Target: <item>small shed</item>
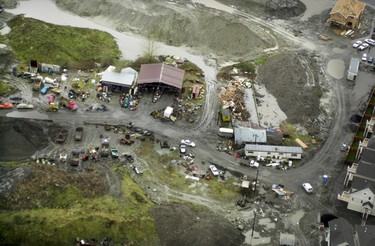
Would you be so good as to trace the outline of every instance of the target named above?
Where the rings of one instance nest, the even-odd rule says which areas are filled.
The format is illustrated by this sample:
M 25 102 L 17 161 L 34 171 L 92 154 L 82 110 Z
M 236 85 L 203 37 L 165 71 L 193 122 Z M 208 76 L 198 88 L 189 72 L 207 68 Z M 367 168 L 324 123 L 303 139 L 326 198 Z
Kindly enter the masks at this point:
M 60 66 L 52 64 L 50 64 L 42 63 L 40 68 L 41 72 L 56 73 L 60 73 Z

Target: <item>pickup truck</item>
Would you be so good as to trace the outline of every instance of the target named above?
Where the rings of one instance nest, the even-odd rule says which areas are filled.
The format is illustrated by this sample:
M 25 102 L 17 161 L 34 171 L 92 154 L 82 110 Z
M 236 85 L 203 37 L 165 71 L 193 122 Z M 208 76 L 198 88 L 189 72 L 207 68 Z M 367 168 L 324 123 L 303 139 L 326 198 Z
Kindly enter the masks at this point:
M 75 131 L 74 140 L 76 141 L 80 141 L 82 140 L 83 132 L 83 127 L 77 127 Z
M 67 137 L 69 131 L 66 129 L 62 129 L 59 133 L 57 137 L 56 138 L 56 143 L 64 143 Z
M 59 99 L 59 101 L 62 105 L 63 106 L 70 109 L 70 110 L 75 111 L 79 108 L 78 107 L 76 103 L 75 102 L 63 97 L 64 96 L 60 96 Z
M 43 85 L 42 81 L 38 80 L 36 80 L 33 84 L 33 90 L 35 91 L 39 91 L 41 89 Z

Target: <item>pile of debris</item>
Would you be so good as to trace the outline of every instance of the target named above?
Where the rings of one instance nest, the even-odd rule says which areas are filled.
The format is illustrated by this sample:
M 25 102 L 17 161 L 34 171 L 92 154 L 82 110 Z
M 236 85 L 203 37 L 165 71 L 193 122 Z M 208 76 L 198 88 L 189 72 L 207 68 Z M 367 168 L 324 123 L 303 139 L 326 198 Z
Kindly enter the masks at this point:
M 222 108 L 225 109 L 231 109 L 232 113 L 232 114 L 236 119 L 241 120 L 248 120 L 246 119 L 241 119 L 249 115 L 249 113 L 246 107 L 244 100 L 245 89 L 244 88 L 241 84 L 240 82 L 231 82 L 228 86 L 227 88 L 223 88 L 221 92 L 219 93 L 219 97 L 222 103 Z

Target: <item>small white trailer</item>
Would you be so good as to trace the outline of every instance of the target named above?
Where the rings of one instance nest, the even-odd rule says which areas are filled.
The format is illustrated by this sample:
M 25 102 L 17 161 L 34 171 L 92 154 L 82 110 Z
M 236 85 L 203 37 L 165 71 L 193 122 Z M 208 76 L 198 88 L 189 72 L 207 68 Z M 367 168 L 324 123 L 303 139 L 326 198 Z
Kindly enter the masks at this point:
M 357 77 L 358 73 L 359 64 L 360 62 L 358 58 L 351 58 L 350 64 L 348 69 L 347 72 L 347 80 L 355 81 L 356 77 Z

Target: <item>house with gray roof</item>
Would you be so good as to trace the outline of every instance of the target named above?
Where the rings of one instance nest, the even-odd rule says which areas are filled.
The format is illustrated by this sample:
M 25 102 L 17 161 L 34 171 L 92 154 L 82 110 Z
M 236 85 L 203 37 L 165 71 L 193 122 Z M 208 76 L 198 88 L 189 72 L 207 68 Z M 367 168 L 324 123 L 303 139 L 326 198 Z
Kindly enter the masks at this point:
M 302 157 L 303 151 L 301 147 L 291 146 L 282 146 L 266 145 L 250 144 L 246 144 L 245 147 L 245 155 L 249 157 L 261 157 L 265 158 L 288 159 L 301 159 Z
M 333 246 L 340 246 L 344 245 L 349 246 L 355 246 L 354 238 L 354 234 L 352 225 L 345 219 L 341 218 L 337 218 L 328 222 L 329 226 L 329 230 L 326 239 L 329 243 L 328 245 Z
M 100 82 L 104 89 L 106 87 L 108 91 L 127 93 L 129 93 L 130 89 L 134 87 L 138 76 L 138 72 L 133 69 L 129 67 L 122 69 L 120 73 L 118 72 L 113 71 L 109 70 L 104 72 L 100 81 Z
M 235 143 L 237 146 L 245 144 L 256 143 L 254 144 L 263 143 L 261 144 L 267 143 L 267 134 L 265 129 L 258 129 L 246 127 L 240 127 L 240 126 L 234 128 L 234 137 Z
M 354 239 L 355 239 L 356 246 L 371 246 L 375 244 L 375 226 L 373 225 L 356 225 L 356 231 Z

